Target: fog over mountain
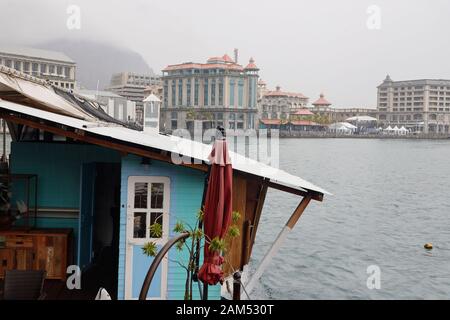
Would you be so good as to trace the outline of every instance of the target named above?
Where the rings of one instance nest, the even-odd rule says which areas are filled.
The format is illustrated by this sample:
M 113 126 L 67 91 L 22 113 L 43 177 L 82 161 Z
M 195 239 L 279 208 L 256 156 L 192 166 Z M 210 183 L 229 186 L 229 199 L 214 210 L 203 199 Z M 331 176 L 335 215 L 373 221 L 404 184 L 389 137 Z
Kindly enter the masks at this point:
M 77 63 L 77 81 L 82 87 L 90 89 L 96 89 L 98 81 L 99 89 L 103 89 L 109 85 L 112 74 L 117 72 L 128 71 L 151 74 L 155 74 L 151 69 L 141 55 L 127 48 L 105 43 L 94 42 L 89 40 L 75 39 L 61 39 L 34 45 L 34 47 L 44 49 L 60 51 L 64 53 Z

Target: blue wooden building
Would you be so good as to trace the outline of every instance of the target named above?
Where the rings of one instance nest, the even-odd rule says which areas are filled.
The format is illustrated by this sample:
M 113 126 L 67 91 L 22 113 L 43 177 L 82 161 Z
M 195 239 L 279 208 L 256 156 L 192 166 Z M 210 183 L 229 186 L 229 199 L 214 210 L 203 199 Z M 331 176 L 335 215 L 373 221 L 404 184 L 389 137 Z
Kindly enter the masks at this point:
M 71 229 L 73 234 L 68 261 L 81 267 L 83 287 L 104 287 L 117 299 L 137 299 L 152 258 L 143 254 L 142 247 L 149 240 L 155 241 L 160 248 L 174 235 L 173 228 L 177 220 L 193 224 L 201 204 L 209 164 L 207 159 L 211 146 L 176 137 L 139 131 L 131 125 L 110 118 L 97 103 L 51 86 L 37 79 L 23 76 L 3 67 L 0 71 L 0 118 L 6 120 L 12 139 L 9 161 L 9 174 L 37 174 L 37 202 L 34 206 L 36 215 L 32 229 Z M 268 187 L 299 195 L 302 201 L 289 221 L 291 229 L 310 200 L 322 201 L 325 191 L 307 181 L 233 153 L 233 209 L 242 213 L 239 223 L 240 236 L 231 240 L 230 250 L 226 254 L 225 275 L 230 276 L 234 270 L 244 269 L 250 258 Z M 149 299 L 184 299 L 185 271 L 174 260 L 186 261 L 187 253 L 172 249 L 158 268 L 148 294 Z M 153 238 L 149 228 L 156 221 L 162 223 L 163 233 L 161 237 Z M 209 287 L 208 299 L 221 299 L 221 286 Z M 12 189 L 13 197 L 20 197 L 21 191 Z M 20 227 L 20 219 L 11 227 Z

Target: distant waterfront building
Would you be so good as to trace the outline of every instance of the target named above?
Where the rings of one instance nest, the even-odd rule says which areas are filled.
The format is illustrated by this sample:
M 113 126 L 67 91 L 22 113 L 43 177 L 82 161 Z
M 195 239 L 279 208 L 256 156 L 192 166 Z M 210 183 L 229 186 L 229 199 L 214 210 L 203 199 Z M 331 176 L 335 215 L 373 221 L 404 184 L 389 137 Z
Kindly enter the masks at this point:
M 112 92 L 106 91 L 84 90 L 78 90 L 77 93 L 89 99 L 92 99 L 98 101 L 102 105 L 105 112 L 112 117 L 118 120 L 132 123 L 136 121 L 136 103 L 116 94 Z
M 125 98 L 136 103 L 136 120 L 141 123 L 143 119 L 143 101 L 145 98 L 144 90 L 148 87 L 154 85 L 162 85 L 161 78 L 158 76 L 151 74 L 142 74 L 130 72 L 120 72 L 112 75 L 110 85 L 108 88 L 108 90 L 112 91 Z
M 143 132 L 150 132 L 159 133 L 160 111 L 161 101 L 155 94 L 149 94 L 144 100 L 144 105 L 143 112 L 144 110 Z
M 346 122 L 347 119 L 352 117 L 363 116 L 369 116 L 377 119 L 377 117 L 378 113 L 376 108 L 374 107 L 370 108 L 364 107 L 350 107 L 348 108 L 332 108 L 330 109 L 330 113 L 329 115 L 332 120 L 332 122 Z
M 59 52 L 25 47 L 12 47 L 0 46 L 0 65 L 12 68 L 23 73 L 47 80 L 53 84 L 62 88 L 69 89 L 74 89 L 76 80 L 76 64 L 73 60 L 63 53 Z
M 252 58 L 246 67 L 238 64 L 226 54 L 224 56 L 209 58 L 206 63 L 196 63 L 190 62 L 167 66 L 163 71 L 163 105 L 161 111 L 161 130 L 169 132 L 179 128 L 185 128 L 193 131 L 194 120 L 200 120 L 203 124 L 203 129 L 214 128 L 220 124 L 228 129 L 254 129 L 257 112 L 257 85 L 259 69 Z
M 163 99 L 163 89 L 162 80 L 161 83 L 155 84 L 148 86 L 144 89 L 144 96 L 145 98 L 152 94 L 156 96 L 161 102 Z
M 261 79 L 259 79 L 258 84 L 258 93 L 257 95 L 258 103 L 260 103 L 265 93 L 267 93 L 268 89 L 267 90 L 267 85 L 265 81 Z
M 321 93 L 319 97 L 316 101 L 312 103 L 313 107 L 319 110 L 320 108 L 324 108 L 325 109 L 332 105 L 331 104 L 325 97 L 323 93 Z
M 322 92 L 318 99 L 312 103 L 313 106 L 310 110 L 315 114 L 325 118 L 329 123 L 344 122 L 349 118 L 357 116 L 369 116 L 377 118 L 377 112 L 376 108 L 351 107 L 347 108 L 343 108 L 331 107 L 332 103 L 326 99 L 324 94 Z
M 294 114 L 300 110 L 306 108 L 309 98 L 300 93 L 288 92 L 282 91 L 280 86 L 276 86 L 276 90 L 272 91 L 266 90 L 262 91 L 260 103 L 260 119 L 277 119 L 284 120 L 288 119 L 290 114 Z
M 426 133 L 449 133 L 450 117 L 450 80 L 434 79 L 409 80 L 401 81 L 393 81 L 388 74 L 382 84 L 377 87 L 377 102 L 378 118 L 379 122 L 385 125 L 392 125 L 403 126 L 414 131 L 420 131 Z

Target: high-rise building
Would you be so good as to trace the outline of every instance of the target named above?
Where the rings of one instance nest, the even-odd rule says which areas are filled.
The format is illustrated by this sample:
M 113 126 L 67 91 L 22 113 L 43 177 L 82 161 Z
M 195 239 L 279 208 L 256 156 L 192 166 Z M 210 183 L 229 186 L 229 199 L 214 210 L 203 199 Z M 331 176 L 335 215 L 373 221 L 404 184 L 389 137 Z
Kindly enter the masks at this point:
M 120 72 L 112 75 L 110 85 L 108 90 L 112 91 L 125 98 L 136 103 L 136 119 L 138 122 L 142 122 L 143 112 L 143 101 L 145 97 L 144 91 L 147 87 L 155 85 L 162 85 L 160 77 L 152 74 L 141 74 L 130 72 Z
M 26 47 L 0 46 L 0 65 L 2 65 L 32 76 L 47 80 L 53 84 L 62 88 L 69 89 L 74 89 L 76 80 L 76 64 L 73 60 L 63 53 L 59 52 Z
M 409 80 L 401 81 L 393 81 L 388 74 L 382 84 L 377 87 L 378 91 L 377 98 L 378 119 L 381 124 L 403 126 L 413 131 L 417 131 L 427 133 L 449 133 L 450 117 L 450 80 L 434 79 Z
M 257 112 L 257 86 L 259 69 L 252 58 L 245 67 L 238 64 L 226 54 L 224 56 L 209 58 L 206 63 L 196 63 L 190 62 L 167 66 L 163 71 L 163 105 L 161 111 L 161 131 L 171 132 L 179 128 L 193 130 L 195 120 L 202 121 L 203 129 L 214 128 L 220 124 L 227 129 L 254 129 Z

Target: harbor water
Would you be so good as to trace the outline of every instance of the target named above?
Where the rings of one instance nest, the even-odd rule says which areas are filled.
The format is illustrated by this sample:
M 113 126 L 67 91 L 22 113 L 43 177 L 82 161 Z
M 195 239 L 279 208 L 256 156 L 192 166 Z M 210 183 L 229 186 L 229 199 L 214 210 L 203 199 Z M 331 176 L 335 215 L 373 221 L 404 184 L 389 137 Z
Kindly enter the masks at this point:
M 280 168 L 312 182 L 334 194 L 326 197 L 322 203 L 312 201 L 276 255 L 250 295 L 253 299 L 448 299 L 450 295 L 450 140 L 337 139 L 280 139 Z M 299 202 L 300 197 L 269 189 L 261 219 L 249 269 L 250 273 L 254 271 Z M 367 283 L 369 266 L 377 266 L 380 272 L 380 289 L 369 289 Z M 435 247 L 431 250 L 425 250 L 423 246 L 430 241 Z M 10 146 L 7 138 L 7 155 Z
M 253 299 L 449 299 L 450 292 L 450 141 L 446 140 L 321 139 L 280 139 L 280 168 L 317 184 L 333 194 L 325 197 L 323 204 L 313 201 L 307 209 L 264 274 L 251 295 Z M 299 197 L 269 189 L 259 227 L 249 272 L 253 271 L 299 202 Z M 379 290 L 366 284 L 374 269 L 374 265 L 380 272 Z M 428 242 L 434 243 L 434 250 L 425 250 L 423 246 Z

